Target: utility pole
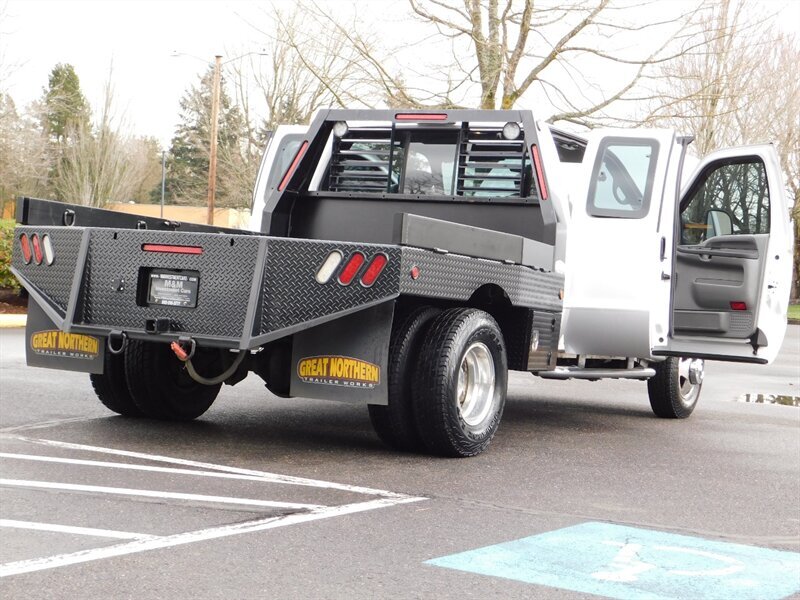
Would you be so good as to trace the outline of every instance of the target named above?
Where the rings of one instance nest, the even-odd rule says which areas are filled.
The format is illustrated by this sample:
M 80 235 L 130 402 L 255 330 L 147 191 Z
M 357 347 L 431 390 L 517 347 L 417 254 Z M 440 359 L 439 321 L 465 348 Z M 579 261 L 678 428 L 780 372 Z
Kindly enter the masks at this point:
M 164 219 L 163 218 L 164 205 L 165 195 L 165 189 L 166 167 L 166 151 L 162 151 L 162 172 L 161 191 L 160 214 L 160 218 Z
M 211 114 L 210 151 L 209 166 L 208 193 L 208 212 L 207 223 L 213 225 L 214 221 L 214 209 L 216 185 L 217 149 L 218 127 L 218 118 L 220 98 L 221 60 L 222 55 L 216 55 L 214 69 Z

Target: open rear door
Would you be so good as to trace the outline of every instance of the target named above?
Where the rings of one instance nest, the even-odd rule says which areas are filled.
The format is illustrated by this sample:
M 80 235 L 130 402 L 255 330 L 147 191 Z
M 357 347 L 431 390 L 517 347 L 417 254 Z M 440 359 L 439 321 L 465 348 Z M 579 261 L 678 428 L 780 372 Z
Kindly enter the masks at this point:
M 790 227 L 782 177 L 775 149 L 770 144 L 718 151 L 707 156 L 700 164 L 683 194 L 679 205 L 674 238 L 670 335 L 666 347 L 654 347 L 653 355 L 693 357 L 727 361 L 767 363 L 775 359 L 784 338 L 791 276 L 793 234 Z

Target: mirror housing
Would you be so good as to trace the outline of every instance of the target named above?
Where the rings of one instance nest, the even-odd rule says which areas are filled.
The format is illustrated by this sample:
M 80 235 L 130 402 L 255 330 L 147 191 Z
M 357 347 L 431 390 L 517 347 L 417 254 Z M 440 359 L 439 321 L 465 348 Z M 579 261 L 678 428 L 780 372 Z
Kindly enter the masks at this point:
M 706 239 L 709 239 L 713 237 L 732 234 L 732 221 L 730 216 L 725 210 L 712 209 L 707 212 L 706 219 L 707 228 L 706 233 Z

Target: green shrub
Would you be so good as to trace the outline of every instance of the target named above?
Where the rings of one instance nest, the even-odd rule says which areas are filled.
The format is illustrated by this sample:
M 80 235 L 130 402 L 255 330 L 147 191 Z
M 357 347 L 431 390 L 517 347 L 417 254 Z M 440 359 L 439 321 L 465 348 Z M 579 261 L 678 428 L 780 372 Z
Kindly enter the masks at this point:
M 20 286 L 18 282 L 11 272 L 10 269 L 14 236 L 13 232 L 15 224 L 13 220 L 2 219 L 0 222 L 0 289 L 8 289 L 19 290 Z

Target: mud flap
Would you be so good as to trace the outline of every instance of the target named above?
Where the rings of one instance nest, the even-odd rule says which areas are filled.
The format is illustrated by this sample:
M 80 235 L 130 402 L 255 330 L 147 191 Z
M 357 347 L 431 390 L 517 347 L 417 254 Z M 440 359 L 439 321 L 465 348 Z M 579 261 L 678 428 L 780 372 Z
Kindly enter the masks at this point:
M 388 349 L 391 330 L 394 302 L 386 302 L 376 306 L 295 334 L 293 343 L 292 362 L 291 396 L 296 396 L 364 404 L 388 404 L 388 399 L 386 366 L 388 362 Z
M 29 299 L 26 329 L 26 361 L 29 366 L 102 374 L 104 364 L 105 338 L 83 334 L 67 333 L 60 330 L 33 299 Z

